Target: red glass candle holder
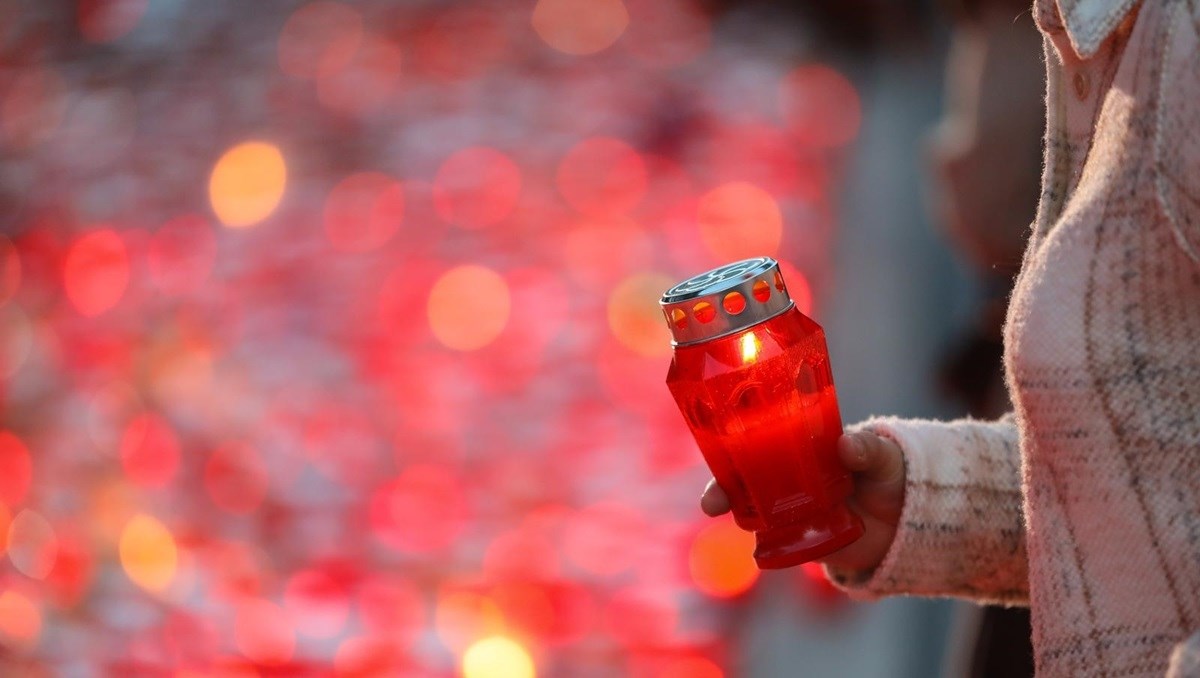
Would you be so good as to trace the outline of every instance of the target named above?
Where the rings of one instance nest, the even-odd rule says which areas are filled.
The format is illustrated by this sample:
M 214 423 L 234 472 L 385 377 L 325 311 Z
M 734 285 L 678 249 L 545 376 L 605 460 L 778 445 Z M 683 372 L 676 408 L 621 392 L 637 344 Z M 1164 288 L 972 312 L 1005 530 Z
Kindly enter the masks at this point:
M 851 476 L 837 458 L 836 442 L 843 432 L 823 329 L 794 307 L 776 261 L 766 257 L 732 263 L 689 279 L 668 290 L 660 301 L 674 337 L 674 356 L 666 381 L 715 478 L 728 495 L 737 525 L 756 533 L 755 563 L 764 570 L 788 567 L 821 558 L 857 540 L 864 533 L 861 519 L 844 504 L 852 490 Z

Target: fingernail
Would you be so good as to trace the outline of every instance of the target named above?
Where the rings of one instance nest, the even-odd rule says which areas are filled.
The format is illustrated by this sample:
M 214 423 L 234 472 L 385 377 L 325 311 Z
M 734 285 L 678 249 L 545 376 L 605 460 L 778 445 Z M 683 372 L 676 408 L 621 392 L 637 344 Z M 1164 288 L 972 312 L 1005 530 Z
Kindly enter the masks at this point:
M 867 449 L 866 442 L 861 434 L 856 433 L 850 435 L 854 450 L 856 459 L 861 463 L 865 463 L 867 458 Z

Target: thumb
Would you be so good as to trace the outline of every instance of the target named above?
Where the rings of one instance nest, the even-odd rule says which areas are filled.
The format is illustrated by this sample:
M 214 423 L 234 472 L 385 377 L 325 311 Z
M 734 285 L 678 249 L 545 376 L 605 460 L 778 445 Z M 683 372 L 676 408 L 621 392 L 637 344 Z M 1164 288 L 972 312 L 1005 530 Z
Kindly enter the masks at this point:
M 870 432 L 862 431 L 843 435 L 838 442 L 838 451 L 840 459 L 847 469 L 857 474 L 863 479 L 883 484 L 903 484 L 905 475 L 903 453 L 900 447 L 893 441 Z

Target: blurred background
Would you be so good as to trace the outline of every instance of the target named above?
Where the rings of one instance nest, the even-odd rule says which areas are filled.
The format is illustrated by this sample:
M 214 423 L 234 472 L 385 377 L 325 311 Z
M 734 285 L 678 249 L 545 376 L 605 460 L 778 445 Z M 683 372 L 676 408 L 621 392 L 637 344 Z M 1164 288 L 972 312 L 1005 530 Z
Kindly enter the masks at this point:
M 726 519 L 704 519 L 696 502 L 709 474 L 664 384 L 671 346 L 656 300 L 675 281 L 728 261 L 761 254 L 779 257 L 796 303 L 826 328 L 845 421 L 877 414 L 944 416 L 1000 408 L 988 394 L 1000 348 L 991 333 L 1036 195 L 1041 73 L 1028 12 L 1006 6 L 996 26 L 1021 33 L 995 119 L 1022 123 L 990 153 L 1021 155 L 1011 187 L 985 170 L 994 219 L 1015 209 L 1012 251 L 974 258 L 952 251 L 955 223 L 969 223 L 931 180 L 939 166 L 955 177 L 977 131 L 951 119 L 957 107 L 977 116 L 988 31 L 975 6 L 874 0 L 790 3 L 683 0 L 0 0 L 0 674 L 19 676 L 631 676 L 653 678 L 960 675 L 972 615 L 965 605 L 907 599 L 854 604 L 831 587 L 817 566 L 760 574 L 749 555 L 754 541 Z

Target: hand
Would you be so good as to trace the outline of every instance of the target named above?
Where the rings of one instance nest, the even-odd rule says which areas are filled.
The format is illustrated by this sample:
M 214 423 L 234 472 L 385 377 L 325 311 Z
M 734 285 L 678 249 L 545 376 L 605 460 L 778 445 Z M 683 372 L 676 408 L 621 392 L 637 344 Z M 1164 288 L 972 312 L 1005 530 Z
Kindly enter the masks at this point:
M 843 435 L 837 442 L 838 456 L 843 465 L 854 474 L 854 491 L 847 503 L 850 509 L 862 518 L 865 529 L 864 535 L 854 543 L 826 557 L 823 562 L 836 570 L 862 572 L 874 570 L 883 560 L 893 541 L 904 500 L 905 482 L 904 458 L 901 449 L 892 441 L 866 431 Z M 701 508 L 708 516 L 718 516 L 731 510 L 728 497 L 714 480 L 710 480 L 701 498 Z

